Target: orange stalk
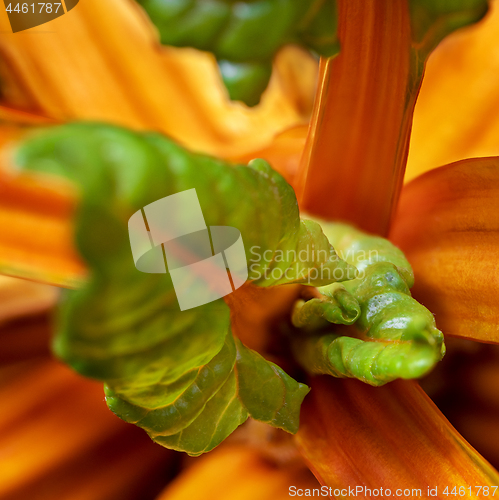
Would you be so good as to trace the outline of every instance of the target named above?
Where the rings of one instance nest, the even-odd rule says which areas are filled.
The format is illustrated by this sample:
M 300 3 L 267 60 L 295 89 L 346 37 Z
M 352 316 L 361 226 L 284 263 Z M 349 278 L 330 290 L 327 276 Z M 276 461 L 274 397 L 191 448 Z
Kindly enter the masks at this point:
M 499 475 L 456 431 L 416 383 L 407 381 L 397 381 L 380 388 L 373 388 L 356 380 L 342 380 L 329 377 L 319 377 L 312 380 L 312 391 L 306 399 L 302 411 L 300 428 L 296 439 L 301 452 L 322 484 L 335 488 L 362 487 L 374 489 L 390 489 L 393 497 L 398 489 L 421 490 L 421 494 L 406 495 L 412 498 L 430 498 L 427 488 L 437 488 L 438 498 L 449 498 L 443 494 L 445 486 L 465 488 L 465 498 L 484 498 L 476 495 L 475 485 L 498 485 Z M 364 491 L 355 498 L 372 498 Z
M 50 345 L 53 332 L 51 317 L 50 319 L 48 314 L 43 314 L 19 319 L 0 325 L 0 343 L 2 347 L 0 353 L 0 364 L 12 363 L 43 356 L 50 356 Z M 30 283 L 21 279 L 17 281 L 28 283 Z
M 357 0 L 339 0 L 339 32 L 341 51 L 338 58 L 321 61 L 318 93 L 297 187 L 302 208 L 316 215 L 331 219 L 350 221 L 369 231 L 386 235 L 404 173 L 412 116 L 419 80 L 412 75 L 411 58 L 411 30 L 407 1 L 384 2 Z
M 15 123 L 21 125 L 45 125 L 58 123 L 54 120 L 40 115 L 35 114 L 12 107 L 0 105 L 0 119 L 4 122 L 11 123 Z M 5 129 L 5 125 L 2 125 L 2 128 Z M 19 129 L 19 127 L 15 127 L 15 128 Z
M 285 500 L 289 498 L 289 487 L 294 486 L 300 489 L 317 489 L 321 487 L 307 469 L 300 463 L 290 467 L 275 465 L 257 450 L 241 446 L 226 445 L 195 461 L 193 466 L 179 475 L 172 484 L 167 487 L 157 500 L 190 500 L 198 496 L 201 486 L 203 500 Z
M 76 196 L 57 183 L 43 182 L 31 176 L 12 176 L 7 174 L 6 170 L 0 170 L 0 226 L 2 230 L 0 238 L 0 273 L 65 287 L 75 287 L 85 279 L 86 269 L 74 248 L 73 239 L 72 215 L 75 208 Z
M 145 481 L 152 480 L 153 484 L 164 474 L 164 466 L 171 462 L 174 453 L 155 446 L 145 434 L 121 421 L 106 409 L 101 384 L 81 378 L 66 367 L 50 359 L 44 359 L 0 368 L 0 397 L 9 404 L 4 405 L 0 417 L 0 466 L 2 480 L 0 484 L 0 497 L 4 500 L 26 500 L 34 498 L 45 500 L 57 498 L 99 500 L 136 498 Z M 140 453 L 140 461 L 135 460 Z
M 21 376 L 0 387 L 2 399 L 10 403 L 4 407 L 0 425 L 0 444 L 3 451 L 0 461 L 2 476 L 0 487 L 0 496 L 11 494 L 22 485 L 35 480 L 72 457 L 79 451 L 87 450 L 123 424 L 106 409 L 102 396 L 102 388 L 99 384 L 82 379 L 63 366 L 52 361 L 46 361 L 30 368 L 20 367 L 25 372 Z

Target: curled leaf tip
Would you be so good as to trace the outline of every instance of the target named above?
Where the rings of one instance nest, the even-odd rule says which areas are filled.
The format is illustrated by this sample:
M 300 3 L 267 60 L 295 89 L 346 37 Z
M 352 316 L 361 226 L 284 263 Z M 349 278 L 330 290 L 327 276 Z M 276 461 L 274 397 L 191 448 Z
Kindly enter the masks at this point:
M 398 378 L 405 379 L 419 378 L 428 373 L 441 358 L 440 353 L 432 345 L 419 343 L 371 342 L 346 336 L 330 334 L 318 336 L 305 336 L 295 339 L 293 347 L 296 358 L 311 374 L 326 374 L 338 377 L 356 378 L 373 386 L 381 386 Z
M 292 315 L 292 322 L 295 327 L 315 330 L 330 323 L 349 325 L 353 324 L 358 318 L 361 312 L 358 301 L 342 286 L 338 284 L 328 287 L 328 293 L 319 298 L 314 298 L 307 301 L 299 300 L 295 303 Z
M 379 386 L 398 378 L 407 379 L 418 378 L 426 374 L 446 354 L 442 332 L 438 330 L 431 312 L 411 297 L 409 289 L 413 282 L 412 269 L 401 251 L 385 239 L 367 234 L 347 225 L 323 223 L 325 233 L 340 255 L 359 269 L 359 276 L 354 280 L 319 288 L 322 297 L 296 303 L 292 315 L 293 326 L 308 330 L 309 334 L 297 332 L 292 342 L 295 355 L 299 363 L 310 373 L 357 378 L 372 385 Z M 336 324 L 351 325 L 350 336 L 327 332 L 327 322 Z

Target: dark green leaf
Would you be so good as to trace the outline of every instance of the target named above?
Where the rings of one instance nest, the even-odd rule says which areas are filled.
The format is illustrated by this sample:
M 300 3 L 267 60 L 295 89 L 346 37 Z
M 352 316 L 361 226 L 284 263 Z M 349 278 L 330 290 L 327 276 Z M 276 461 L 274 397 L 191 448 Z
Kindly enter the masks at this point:
M 231 0 L 138 0 L 158 29 L 163 44 L 181 47 L 190 47 L 212 52 L 221 63 L 221 72 L 231 98 L 244 101 L 248 106 L 259 103 L 261 92 L 266 88 L 270 75 L 271 62 L 275 54 L 283 45 L 291 43 L 300 44 L 324 56 L 330 57 L 338 53 L 339 47 L 336 33 L 337 29 L 336 0 L 249 0 L 235 2 Z
M 409 0 L 409 6 L 411 19 L 412 37 L 418 60 L 424 62 L 430 53 L 438 44 L 445 37 L 457 29 L 475 23 L 482 19 L 487 12 L 488 8 L 488 0 Z

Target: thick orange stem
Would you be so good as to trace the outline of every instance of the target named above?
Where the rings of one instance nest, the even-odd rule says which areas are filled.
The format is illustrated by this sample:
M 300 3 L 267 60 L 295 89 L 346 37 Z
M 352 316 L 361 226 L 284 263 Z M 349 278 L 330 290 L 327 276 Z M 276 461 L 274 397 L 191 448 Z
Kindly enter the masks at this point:
M 394 2 L 355 0 L 339 0 L 339 32 L 341 51 L 337 58 L 322 61 L 314 113 L 304 154 L 297 186 L 302 208 L 313 214 L 331 219 L 345 220 L 358 225 L 366 230 L 386 235 L 401 186 L 408 150 L 408 141 L 419 78 L 413 78 L 411 63 L 411 29 L 407 2 L 402 0 Z
M 412 498 L 430 498 L 429 489 L 437 492 L 436 498 L 449 498 L 443 493 L 447 485 L 450 492 L 454 486 L 467 498 L 483 498 L 476 486 L 498 485 L 499 475 L 457 432 L 415 382 L 398 380 L 381 388 L 374 388 L 355 380 L 341 380 L 323 376 L 312 380 L 312 391 L 307 397 L 302 408 L 300 429 L 297 435 L 297 442 L 302 454 L 321 483 L 335 489 L 358 488 L 356 498 L 365 499 L 375 496 L 397 496 L 397 491 L 409 490 L 412 494 L 405 495 Z M 392 495 L 369 494 L 369 490 L 389 489 Z
M 79 257 L 73 243 L 73 215 L 76 203 L 76 195 L 57 183 L 43 182 L 28 175 L 14 176 L 0 169 L 0 225 L 2 229 L 0 240 L 0 273 L 69 288 L 75 288 L 83 282 L 87 272 L 86 267 Z

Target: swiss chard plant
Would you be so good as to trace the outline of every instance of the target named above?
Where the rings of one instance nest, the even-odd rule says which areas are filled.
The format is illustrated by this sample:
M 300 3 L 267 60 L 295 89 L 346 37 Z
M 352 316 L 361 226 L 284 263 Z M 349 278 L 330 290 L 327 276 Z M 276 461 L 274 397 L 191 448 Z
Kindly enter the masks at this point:
M 253 256 L 248 279 L 250 286 L 264 287 L 303 283 L 305 292 L 317 286 L 323 297 L 296 303 L 293 319 L 296 328 L 291 334 L 297 359 L 308 372 L 358 378 L 376 386 L 397 378 L 415 378 L 429 371 L 444 353 L 441 333 L 435 327 L 432 314 L 410 297 L 409 288 L 413 283 L 412 270 L 401 252 L 383 238 L 371 237 L 346 225 L 324 224 L 325 234 L 318 222 L 300 219 L 296 197 L 290 185 L 263 160 L 253 160 L 248 166 L 236 165 L 189 152 L 163 136 L 153 133 L 137 133 L 105 124 L 71 124 L 46 131 L 26 141 L 17 152 L 16 163 L 22 168 L 67 177 L 79 187 L 80 197 L 75 222 L 75 240 L 79 252 L 91 269 L 89 280 L 78 290 L 66 292 L 59 314 L 55 352 L 82 374 L 105 382 L 106 400 L 111 410 L 124 420 L 144 428 L 155 441 L 167 447 L 197 455 L 215 447 L 249 417 L 293 433 L 298 430 L 300 406 L 309 388 L 288 375 L 283 369 L 243 345 L 231 332 L 229 308 L 222 298 L 186 311 L 180 310 L 170 274 L 141 273 L 135 266 L 129 243 L 128 220 L 137 211 L 156 200 L 186 190 L 195 189 L 209 226 L 233 226 L 241 232 L 247 257 Z M 355 324 L 354 337 L 334 334 L 325 323 Z M 340 249 L 346 260 L 340 259 L 330 242 Z

